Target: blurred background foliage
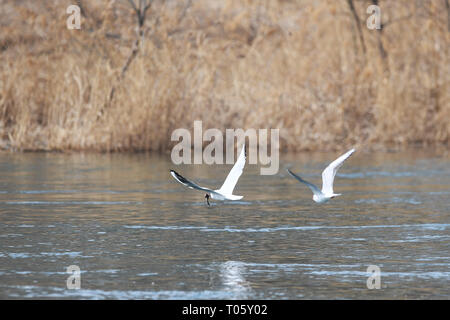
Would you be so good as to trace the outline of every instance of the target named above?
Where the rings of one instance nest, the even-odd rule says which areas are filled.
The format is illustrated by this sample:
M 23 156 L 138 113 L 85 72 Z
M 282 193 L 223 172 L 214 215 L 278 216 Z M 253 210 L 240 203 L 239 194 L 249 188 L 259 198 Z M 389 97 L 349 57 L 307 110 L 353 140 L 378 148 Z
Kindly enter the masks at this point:
M 280 128 L 280 148 L 285 151 L 346 149 L 352 146 L 363 146 L 368 149 L 401 148 L 412 145 L 443 145 L 447 150 L 450 131 L 450 11 L 448 0 L 381 0 L 377 1 L 349 0 L 178 0 L 82 0 L 74 1 L 52 0 L 0 0 L 0 148 L 7 150 L 167 151 L 176 143 L 169 140 L 175 128 L 192 128 L 194 120 L 203 120 L 203 128 Z M 366 27 L 367 7 L 375 3 L 381 7 L 381 30 L 370 30 Z M 67 6 L 77 3 L 81 9 L 81 30 L 67 30 Z

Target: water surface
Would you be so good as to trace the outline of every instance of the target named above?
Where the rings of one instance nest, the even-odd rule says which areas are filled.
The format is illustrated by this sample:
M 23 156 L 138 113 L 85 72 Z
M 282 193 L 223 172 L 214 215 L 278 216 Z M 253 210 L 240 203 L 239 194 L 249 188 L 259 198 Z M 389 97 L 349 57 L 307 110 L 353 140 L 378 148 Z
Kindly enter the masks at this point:
M 231 166 L 206 165 L 172 166 L 169 156 L 153 156 L 145 154 L 0 154 L 0 299 L 36 298 L 101 299 L 416 299 L 450 299 L 450 162 L 448 157 L 418 150 L 399 153 L 355 154 L 343 165 L 336 178 L 335 191 L 344 195 L 324 205 L 315 204 L 309 189 L 289 176 L 284 169 L 290 168 L 312 182 L 319 184 L 322 169 L 340 154 L 332 153 L 313 153 L 282 156 L 279 175 L 261 176 L 257 165 L 247 165 L 234 193 L 245 196 L 242 200 L 233 202 L 213 202 L 211 207 L 206 206 L 203 194 L 183 187 L 168 174 L 173 169 L 205 186 L 220 187 Z M 81 269 L 81 290 L 67 289 L 67 268 L 75 264 Z M 367 284 L 369 264 L 380 267 L 381 288 L 369 290 Z

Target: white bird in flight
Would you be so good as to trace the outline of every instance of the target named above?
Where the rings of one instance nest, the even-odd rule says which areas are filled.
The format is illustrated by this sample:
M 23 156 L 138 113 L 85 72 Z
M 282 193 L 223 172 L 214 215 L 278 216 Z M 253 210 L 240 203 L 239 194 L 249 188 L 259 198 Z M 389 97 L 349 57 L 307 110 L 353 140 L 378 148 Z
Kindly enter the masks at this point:
M 242 150 L 236 162 L 231 170 L 228 175 L 220 189 L 214 190 L 207 188 L 202 187 L 188 180 L 173 170 L 170 170 L 171 175 L 179 182 L 184 185 L 191 189 L 195 189 L 207 192 L 205 196 L 208 206 L 210 205 L 209 198 L 217 200 L 239 200 L 243 198 L 243 196 L 238 196 L 232 194 L 238 180 L 242 174 L 246 159 L 245 142 L 242 149 Z
M 312 190 L 313 194 L 313 200 L 318 203 L 324 203 L 333 198 L 342 194 L 335 194 L 333 190 L 333 184 L 335 176 L 338 170 L 342 165 L 347 158 L 348 158 L 354 153 L 355 149 L 352 149 L 347 152 L 328 165 L 322 173 L 322 190 L 319 190 L 319 188 L 313 184 L 309 182 L 304 180 L 300 177 L 288 169 L 287 168 L 288 173 L 301 182 L 305 184 Z

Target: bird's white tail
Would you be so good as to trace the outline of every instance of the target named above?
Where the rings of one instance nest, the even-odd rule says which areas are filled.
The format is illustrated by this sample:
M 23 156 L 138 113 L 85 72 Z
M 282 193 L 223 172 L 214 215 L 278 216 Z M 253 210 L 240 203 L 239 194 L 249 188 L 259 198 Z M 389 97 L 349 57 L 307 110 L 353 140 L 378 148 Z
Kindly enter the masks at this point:
M 228 195 L 225 197 L 229 200 L 239 200 L 243 198 L 243 196 L 232 195 Z

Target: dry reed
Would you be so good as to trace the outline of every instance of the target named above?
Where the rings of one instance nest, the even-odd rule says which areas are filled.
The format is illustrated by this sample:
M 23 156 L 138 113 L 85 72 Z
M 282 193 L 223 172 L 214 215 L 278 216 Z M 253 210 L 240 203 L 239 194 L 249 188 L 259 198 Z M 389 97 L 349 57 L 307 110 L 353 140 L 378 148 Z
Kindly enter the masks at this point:
M 240 0 L 154 1 L 147 14 L 136 54 L 123 72 L 138 37 L 136 17 L 128 1 L 100 0 L 78 1 L 83 7 L 82 30 L 67 30 L 65 8 L 74 1 L 29 1 L 0 0 L 0 149 L 16 150 L 166 151 L 174 144 L 170 140 L 171 132 L 178 127 L 191 128 L 194 120 L 202 120 L 204 128 L 280 128 L 282 150 L 326 150 L 361 145 L 371 149 L 414 144 L 448 144 L 450 132 L 450 31 L 445 0 L 412 1 L 408 0 L 378 1 L 382 11 L 383 32 L 365 27 L 367 16 L 366 9 L 374 1 L 352 1 L 360 21 L 360 36 L 347 0 L 262 1 Z

